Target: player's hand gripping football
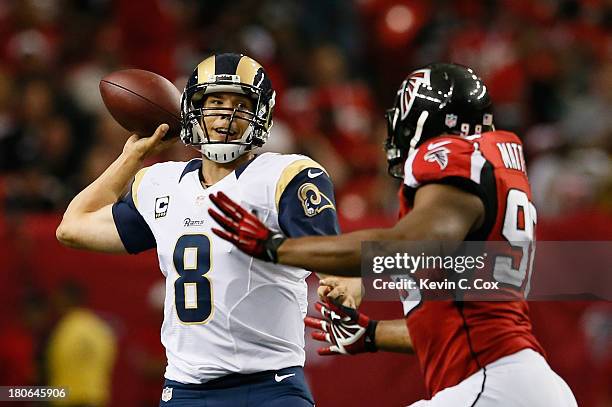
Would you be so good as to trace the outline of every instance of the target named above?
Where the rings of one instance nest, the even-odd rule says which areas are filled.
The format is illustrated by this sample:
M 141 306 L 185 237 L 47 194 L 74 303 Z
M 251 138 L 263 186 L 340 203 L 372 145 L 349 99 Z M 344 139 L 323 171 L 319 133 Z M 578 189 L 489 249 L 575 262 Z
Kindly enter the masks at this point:
M 222 192 L 210 195 L 211 200 L 222 213 L 218 212 L 211 208 L 208 211 L 210 215 L 224 230 L 212 228 L 212 231 L 218 236 L 232 243 L 244 252 L 256 258 L 266 261 L 276 263 L 277 261 L 277 251 L 279 247 L 286 239 L 282 234 L 271 230 L 254 215 L 235 202 Z
M 369 317 L 353 308 L 327 302 L 325 303 L 316 303 L 315 307 L 322 314 L 322 319 L 308 316 L 304 319 L 306 326 L 316 329 L 311 335 L 313 339 L 327 343 L 329 346 L 323 347 L 318 349 L 319 355 L 334 355 L 338 354 L 351 355 L 367 352 L 376 352 L 377 348 L 375 342 L 375 332 L 378 321 L 372 320 Z
M 143 160 L 149 157 L 157 154 L 173 145 L 178 139 L 176 137 L 166 140 L 163 139 L 169 128 L 168 124 L 161 124 L 156 129 L 154 133 L 149 137 L 140 137 L 136 134 L 132 134 L 126 142 L 123 149 L 123 152 L 129 154 L 134 154 L 139 159 Z

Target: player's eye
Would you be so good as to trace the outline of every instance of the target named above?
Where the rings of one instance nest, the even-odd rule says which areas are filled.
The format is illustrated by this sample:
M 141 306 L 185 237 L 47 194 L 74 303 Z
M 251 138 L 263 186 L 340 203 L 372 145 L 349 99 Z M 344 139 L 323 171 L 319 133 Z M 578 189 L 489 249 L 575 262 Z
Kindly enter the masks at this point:
M 252 105 L 246 102 L 239 102 L 236 106 L 237 109 L 241 111 L 252 113 L 253 110 Z
M 223 101 L 221 99 L 209 97 L 204 102 L 204 106 L 207 107 L 214 107 L 223 105 Z

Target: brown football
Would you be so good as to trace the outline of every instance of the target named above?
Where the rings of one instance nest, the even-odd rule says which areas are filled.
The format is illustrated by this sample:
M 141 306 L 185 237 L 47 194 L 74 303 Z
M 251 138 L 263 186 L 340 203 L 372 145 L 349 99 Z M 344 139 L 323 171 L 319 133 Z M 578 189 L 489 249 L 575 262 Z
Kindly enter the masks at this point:
M 133 69 L 127 69 L 113 72 L 101 79 L 99 87 L 102 98 L 108 110 L 117 122 L 126 129 L 143 137 L 150 137 L 161 123 L 166 123 L 170 126 L 165 139 L 178 136 L 181 130 L 180 107 L 181 92 L 168 80 L 157 74 L 145 70 Z

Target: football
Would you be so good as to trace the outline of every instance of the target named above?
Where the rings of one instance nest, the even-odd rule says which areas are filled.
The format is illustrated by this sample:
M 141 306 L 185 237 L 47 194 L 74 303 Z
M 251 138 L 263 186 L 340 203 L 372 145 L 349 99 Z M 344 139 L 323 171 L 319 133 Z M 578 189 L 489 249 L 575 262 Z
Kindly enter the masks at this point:
M 161 123 L 166 123 L 170 126 L 164 138 L 168 139 L 179 135 L 181 130 L 180 107 L 181 92 L 170 81 L 163 77 L 150 71 L 135 69 L 127 69 L 113 72 L 101 79 L 99 87 L 102 98 L 108 110 L 116 121 L 126 129 L 142 137 L 150 137 Z

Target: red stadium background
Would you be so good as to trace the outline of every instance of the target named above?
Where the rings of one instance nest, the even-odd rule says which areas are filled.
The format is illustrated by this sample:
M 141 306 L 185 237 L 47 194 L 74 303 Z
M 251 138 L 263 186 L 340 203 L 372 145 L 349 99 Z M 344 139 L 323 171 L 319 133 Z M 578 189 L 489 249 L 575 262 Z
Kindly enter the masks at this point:
M 159 339 L 162 313 L 155 287 L 162 279 L 154 251 L 137 256 L 115 256 L 78 252 L 58 245 L 54 233 L 68 201 L 100 173 L 120 152 L 127 135 L 103 108 L 97 89 L 99 79 L 111 71 L 127 67 L 147 69 L 168 77 L 181 87 L 196 63 L 214 51 L 245 52 L 260 61 L 269 71 L 278 94 L 275 124 L 268 150 L 307 153 L 324 165 L 334 180 L 343 231 L 392 224 L 397 214 L 396 184 L 386 175 L 381 143 L 385 136 L 382 114 L 393 99 L 395 89 L 408 71 L 434 60 L 449 60 L 470 65 L 483 75 L 496 106 L 496 121 L 499 128 L 515 131 L 523 138 L 538 214 L 538 240 L 612 240 L 612 125 L 609 114 L 612 100 L 612 43 L 610 33 L 611 5 L 603 0 L 544 0 L 438 1 L 400 0 L 234 1 L 231 5 L 175 0 L 0 1 L 0 286 L 0 386 L 46 384 L 46 344 L 58 318 L 53 307 L 54 295 L 66 281 L 77 281 L 87 292 L 85 305 L 109 323 L 118 339 L 111 394 L 111 406 L 155 405 L 161 393 L 165 357 Z M 582 407 L 612 406 L 610 379 L 612 375 L 612 305 L 608 302 L 531 302 L 534 331 L 547 351 L 551 366 L 569 383 Z M 422 379 L 415 356 L 383 354 L 330 358 L 316 356 L 316 344 L 307 336 L 307 375 L 318 406 L 347 405 L 371 406 L 406 405 L 424 396 Z M 365 303 L 363 309 L 374 318 L 401 317 L 400 303 Z M 194 154 L 179 146 L 156 160 L 184 160 Z M 311 299 L 315 300 L 316 279 L 310 277 Z

